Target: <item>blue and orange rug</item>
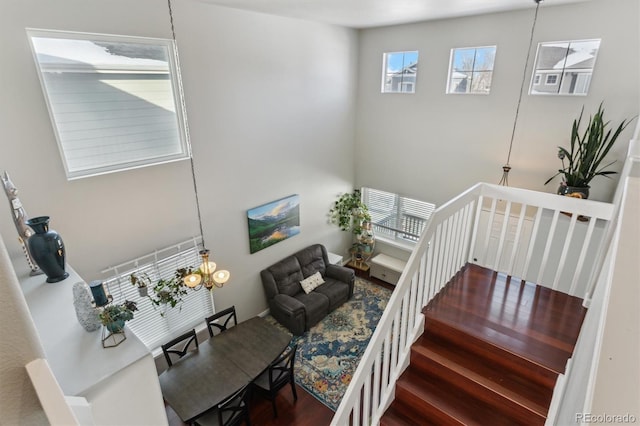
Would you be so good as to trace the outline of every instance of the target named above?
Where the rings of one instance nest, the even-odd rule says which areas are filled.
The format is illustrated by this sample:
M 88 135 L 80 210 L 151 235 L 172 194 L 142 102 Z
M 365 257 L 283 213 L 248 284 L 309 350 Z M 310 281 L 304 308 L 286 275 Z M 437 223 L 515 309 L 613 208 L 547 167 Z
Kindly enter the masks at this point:
M 295 368 L 295 379 L 298 384 L 328 407 L 336 411 L 370 339 L 391 295 L 390 290 L 360 278 L 356 278 L 353 297 L 301 336 L 294 336 L 290 346 L 298 344 Z M 268 320 L 277 324 L 271 316 L 266 316 Z

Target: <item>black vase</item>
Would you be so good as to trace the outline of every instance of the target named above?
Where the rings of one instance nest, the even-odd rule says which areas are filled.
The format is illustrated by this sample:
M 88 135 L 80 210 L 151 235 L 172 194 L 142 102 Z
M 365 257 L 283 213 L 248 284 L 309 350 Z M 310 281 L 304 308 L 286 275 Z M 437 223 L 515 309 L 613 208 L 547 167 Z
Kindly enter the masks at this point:
M 28 246 L 33 259 L 40 268 L 48 277 L 46 282 L 53 283 L 66 279 L 69 275 L 65 270 L 65 249 L 63 241 L 56 231 L 49 229 L 49 216 L 42 216 L 29 219 L 25 222 L 36 232 L 28 240 Z

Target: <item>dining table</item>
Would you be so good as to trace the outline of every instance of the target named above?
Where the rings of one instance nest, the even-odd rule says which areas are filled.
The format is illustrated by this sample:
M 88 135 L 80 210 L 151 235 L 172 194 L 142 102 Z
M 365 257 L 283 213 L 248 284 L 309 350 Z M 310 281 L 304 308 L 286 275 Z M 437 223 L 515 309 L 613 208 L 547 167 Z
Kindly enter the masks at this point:
M 254 317 L 229 328 L 225 331 L 199 344 L 199 348 L 189 352 L 161 374 L 159 378 L 162 394 L 166 402 L 184 423 L 189 423 L 215 407 L 227 398 L 251 382 L 269 367 L 272 362 L 285 350 L 291 341 L 293 335 L 260 317 Z

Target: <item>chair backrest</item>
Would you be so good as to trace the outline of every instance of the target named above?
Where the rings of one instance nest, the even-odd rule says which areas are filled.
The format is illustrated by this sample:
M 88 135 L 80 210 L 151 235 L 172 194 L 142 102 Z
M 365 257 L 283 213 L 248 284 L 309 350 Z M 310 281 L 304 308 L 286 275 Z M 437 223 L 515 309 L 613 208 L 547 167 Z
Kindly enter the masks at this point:
M 247 384 L 246 386 L 220 403 L 218 406 L 218 424 L 221 426 L 233 426 L 241 424 L 244 420 L 248 426 L 249 424 L 249 404 L 251 385 Z
M 294 371 L 295 357 L 297 349 L 297 344 L 287 350 L 274 361 L 270 364 L 269 371 L 269 388 L 273 391 L 281 388 L 292 380 L 294 376 Z
M 237 321 L 235 306 L 231 306 L 206 318 L 205 320 L 210 336 L 213 337 L 214 333 L 214 328 L 217 328 L 220 332 L 224 332 L 229 328 L 231 319 L 233 320 L 233 324 L 236 325 Z M 216 320 L 221 320 L 224 319 L 221 323 L 220 321 L 216 322 Z
M 179 359 L 186 355 L 192 342 L 195 342 L 195 348 L 198 348 L 198 343 L 196 335 L 195 329 L 193 329 L 181 335 L 162 345 L 162 349 L 167 362 L 168 366 L 173 366 L 171 355 L 177 355 Z

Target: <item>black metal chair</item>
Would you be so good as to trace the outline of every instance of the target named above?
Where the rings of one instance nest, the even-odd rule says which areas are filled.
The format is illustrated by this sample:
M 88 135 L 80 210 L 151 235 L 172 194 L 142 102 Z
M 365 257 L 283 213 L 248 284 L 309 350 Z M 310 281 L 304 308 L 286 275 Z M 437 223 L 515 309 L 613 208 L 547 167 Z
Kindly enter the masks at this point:
M 217 405 L 215 409 L 194 420 L 194 425 L 199 426 L 235 426 L 239 425 L 244 421 L 247 426 L 250 426 L 249 402 L 251 395 L 251 384 L 247 385 Z
M 186 355 L 192 342 L 195 342 L 195 348 L 198 349 L 198 343 L 196 335 L 195 329 L 193 329 L 181 335 L 162 345 L 162 350 L 168 365 L 170 367 L 173 365 L 171 355 L 177 355 L 179 359 Z M 186 342 L 187 342 L 180 346 L 180 343 Z
M 211 337 L 213 337 L 214 333 L 214 327 L 218 329 L 220 332 L 224 332 L 230 327 L 229 324 L 233 318 L 233 324 L 237 326 L 237 319 L 236 315 L 235 306 L 232 306 L 214 314 L 210 316 L 205 319 L 208 330 Z M 224 319 L 224 322 L 221 323 L 214 320 L 221 320 Z
M 294 377 L 294 372 L 295 356 L 297 349 L 297 344 L 295 346 L 286 351 L 270 364 L 269 368 L 254 380 L 254 388 L 257 393 L 271 400 L 274 413 L 274 418 L 278 416 L 275 399 L 279 390 L 288 384 L 290 384 L 294 400 L 297 401 L 297 396 Z

